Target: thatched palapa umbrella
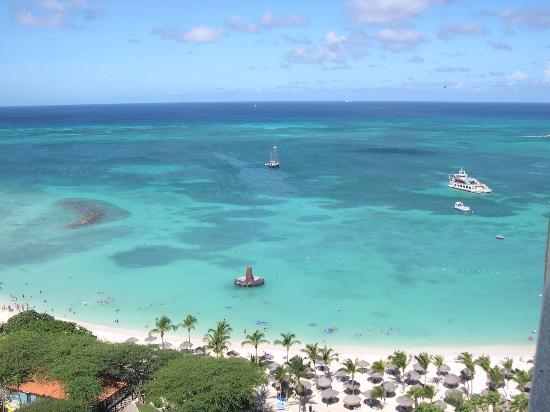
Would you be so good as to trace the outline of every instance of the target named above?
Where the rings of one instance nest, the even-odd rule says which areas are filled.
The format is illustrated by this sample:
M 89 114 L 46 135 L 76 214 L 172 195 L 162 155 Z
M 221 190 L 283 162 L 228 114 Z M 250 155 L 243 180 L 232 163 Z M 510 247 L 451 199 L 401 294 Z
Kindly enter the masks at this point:
M 400 407 L 401 406 L 403 408 L 412 408 L 414 404 L 414 400 L 406 396 L 401 396 L 397 398 L 396 401 Z
M 148 337 L 143 340 L 146 342 L 151 343 L 156 340 L 157 340 L 157 337 L 155 336 L 149 335 Z
M 134 337 L 131 337 L 129 338 L 124 342 L 127 343 L 136 343 L 140 340 Z
M 355 395 L 347 395 L 343 400 L 345 406 L 352 408 L 353 408 L 357 407 L 361 405 L 361 399 L 359 396 Z
M 180 344 L 180 349 L 191 349 L 193 345 L 191 342 L 187 341 L 184 342 Z
M 321 398 L 323 403 L 327 404 L 327 409 L 329 404 L 335 403 L 338 401 L 338 397 L 339 393 L 335 390 L 330 388 L 331 389 L 326 389 L 321 392 Z
M 433 402 L 433 405 L 437 406 L 443 410 L 444 412 L 446 409 L 447 405 L 444 401 L 440 400 L 436 400 L 438 401 Z
M 440 375 L 445 375 L 449 373 L 451 369 L 450 366 L 446 365 L 447 364 L 442 364 L 442 365 L 438 367 L 437 374 Z
M 406 381 L 408 381 L 408 383 L 415 382 L 420 382 L 421 377 L 419 373 L 415 370 L 411 370 L 413 371 L 409 371 L 406 375 L 407 376 Z
M 167 349 L 165 348 L 169 348 L 173 346 L 172 343 L 168 342 L 164 342 L 163 347 L 163 348 Z
M 230 357 L 237 357 L 241 355 L 237 352 L 238 351 L 233 350 L 231 350 L 227 352 L 227 356 Z
M 460 381 L 460 377 L 454 374 L 448 374 L 448 375 L 444 377 L 443 384 L 445 387 L 450 388 L 455 388 L 459 385 Z
M 347 381 L 343 386 L 345 391 L 350 391 L 353 393 L 356 391 L 358 391 L 360 387 L 360 383 L 356 381 Z
M 422 375 L 426 374 L 426 370 L 418 363 L 414 363 L 413 365 L 413 369 L 417 372 Z
M 364 360 L 360 360 L 357 364 L 358 367 L 363 369 L 367 369 L 369 367 L 370 363 Z
M 330 378 L 326 377 L 323 376 L 323 377 L 318 378 L 316 382 L 316 385 L 318 389 L 326 389 L 331 387 L 332 383 Z
M 395 383 L 388 381 L 386 382 L 384 382 L 383 385 L 382 385 L 386 393 L 394 393 L 397 388 L 397 386 Z

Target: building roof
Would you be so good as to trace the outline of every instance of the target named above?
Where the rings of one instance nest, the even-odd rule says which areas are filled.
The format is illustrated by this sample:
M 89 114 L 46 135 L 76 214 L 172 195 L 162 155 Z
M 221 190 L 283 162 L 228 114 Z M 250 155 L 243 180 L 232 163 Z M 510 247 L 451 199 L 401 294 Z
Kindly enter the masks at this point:
M 13 385 L 7 386 L 12 390 L 35 395 L 38 396 L 59 399 L 68 399 L 68 395 L 62 382 L 55 380 L 49 380 L 33 380 L 22 383 L 18 386 Z M 97 396 L 97 402 L 101 402 L 109 398 L 127 385 L 125 382 L 105 379 L 102 381 L 103 391 Z

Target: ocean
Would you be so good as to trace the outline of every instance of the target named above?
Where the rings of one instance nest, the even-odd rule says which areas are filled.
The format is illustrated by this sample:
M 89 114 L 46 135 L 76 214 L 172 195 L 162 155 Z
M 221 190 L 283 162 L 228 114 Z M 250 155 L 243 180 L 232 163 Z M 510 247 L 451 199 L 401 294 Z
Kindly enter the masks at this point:
M 224 318 L 232 325 L 236 342 L 253 329 L 265 327 L 269 340 L 282 332 L 293 331 L 302 342 L 375 346 L 529 344 L 538 326 L 550 201 L 550 104 L 327 102 L 249 102 L 21 107 L 0 107 L 0 301 L 7 302 L 11 297 L 56 315 L 112 326 L 149 330 L 160 314 L 180 323 L 189 312 L 198 317 L 198 336 Z M 476 195 L 447 188 L 448 176 L 462 168 L 494 189 L 489 195 Z M 232 284 L 235 277 L 243 275 L 247 264 L 266 279 L 263 288 L 238 289 Z M 278 147 L 281 167 L 274 171 L 263 166 L 275 141 Z M 473 214 L 457 213 L 452 207 L 457 200 L 471 206 Z M 74 224 L 92 210 L 98 214 L 89 225 Z

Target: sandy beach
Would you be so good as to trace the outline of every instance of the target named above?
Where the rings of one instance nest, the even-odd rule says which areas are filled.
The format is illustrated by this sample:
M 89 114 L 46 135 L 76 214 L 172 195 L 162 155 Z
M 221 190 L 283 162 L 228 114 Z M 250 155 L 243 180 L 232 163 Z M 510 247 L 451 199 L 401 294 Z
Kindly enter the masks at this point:
M 463 366 L 456 361 L 456 356 L 463 351 L 468 351 L 476 357 L 483 355 L 489 356 L 493 365 L 498 364 L 506 357 L 514 358 L 514 367 L 527 370 L 532 367 L 531 361 L 535 352 L 535 344 L 520 346 L 508 346 L 504 345 L 456 347 L 450 346 L 429 346 L 389 348 L 365 346 L 332 345 L 338 356 L 339 362 L 334 362 L 331 366 L 331 370 L 335 371 L 341 367 L 340 363 L 349 358 L 363 360 L 371 363 L 377 360 L 384 360 L 396 350 L 403 350 L 412 355 L 427 351 L 430 355 L 440 355 L 445 357 L 445 363 L 451 367 L 451 372 L 458 375 Z M 58 318 L 74 322 L 90 330 L 101 340 L 112 342 L 123 342 L 132 337 L 138 338 L 138 344 L 146 344 L 144 339 L 149 335 L 143 331 L 83 322 L 74 319 Z M 269 344 L 259 346 L 258 354 L 267 353 L 273 355 L 274 361 L 280 364 L 285 362 L 286 351 L 280 346 Z M 233 338 L 229 348 L 238 352 L 242 357 L 249 358 L 254 352 L 254 348 L 249 346 L 242 346 L 240 341 L 244 340 L 244 333 L 241 340 L 237 337 L 239 333 L 233 332 Z M 312 395 L 308 399 L 307 406 L 311 405 L 314 411 L 319 410 L 327 410 L 327 406 L 321 402 L 320 390 L 316 389 L 312 379 Z M 181 343 L 187 341 L 187 331 L 182 330 L 175 333 L 167 333 L 164 341 L 171 344 L 173 348 L 178 348 Z M 486 374 L 478 367 L 473 383 L 473 393 L 478 393 L 486 388 Z M 333 379 L 332 388 L 342 393 L 339 402 L 328 407 L 332 411 L 342 411 L 347 410 L 343 405 L 342 400 L 345 395 L 343 391 L 343 382 Z M 403 394 L 400 384 L 394 397 L 388 397 L 382 410 L 387 411 L 395 411 L 397 404 L 395 399 Z M 373 384 L 369 382 L 367 374 L 358 374 L 355 379 L 361 384 L 360 388 L 361 392 L 372 388 Z M 267 402 L 274 410 L 277 402 L 275 389 L 270 386 Z M 297 399 L 291 398 L 286 406 L 286 410 L 299 411 L 299 404 Z M 203 346 L 202 337 L 191 332 L 191 341 L 194 347 Z M 304 356 L 301 350 L 306 342 L 292 347 L 289 356 L 299 355 Z M 2 310 L 0 314 L 0 321 L 4 322 L 18 312 Z M 435 400 L 442 399 L 446 390 L 441 383 L 435 384 L 438 390 Z M 519 393 L 515 386 L 514 382 L 510 382 L 507 393 L 513 395 Z M 432 364 L 427 373 L 429 383 L 431 378 L 436 376 L 436 369 Z M 361 409 L 370 409 L 366 404 L 362 404 Z M 407 370 L 411 369 L 414 362 L 410 362 Z M 324 372 L 318 371 L 318 377 Z M 160 343 L 160 338 L 153 343 Z M 390 379 L 386 374 L 385 381 Z M 360 395 L 363 402 L 365 396 Z

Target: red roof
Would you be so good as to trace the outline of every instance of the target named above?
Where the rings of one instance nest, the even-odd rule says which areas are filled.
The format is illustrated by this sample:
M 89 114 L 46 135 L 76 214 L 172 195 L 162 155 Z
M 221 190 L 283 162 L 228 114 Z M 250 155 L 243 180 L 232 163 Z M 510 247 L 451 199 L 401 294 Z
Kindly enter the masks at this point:
M 58 399 L 68 399 L 68 395 L 61 381 L 53 380 L 46 380 L 36 381 L 32 380 L 23 383 L 18 386 L 13 385 L 7 386 L 12 390 L 35 395 L 42 397 L 46 397 Z M 102 383 L 103 391 L 98 396 L 97 401 L 101 402 L 107 399 L 126 386 L 125 382 L 104 379 Z

